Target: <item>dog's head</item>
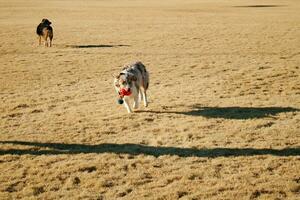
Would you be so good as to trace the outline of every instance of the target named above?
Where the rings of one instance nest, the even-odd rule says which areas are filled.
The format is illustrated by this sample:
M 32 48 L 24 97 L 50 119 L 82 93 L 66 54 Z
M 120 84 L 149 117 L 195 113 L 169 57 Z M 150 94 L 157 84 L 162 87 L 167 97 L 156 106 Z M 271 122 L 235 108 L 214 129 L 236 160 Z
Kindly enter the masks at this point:
M 119 90 L 117 91 L 121 91 L 124 90 L 130 92 L 133 86 L 133 82 L 137 80 L 136 76 L 134 74 L 130 73 L 121 73 L 117 76 L 115 76 L 114 82 L 114 86 Z
M 42 19 L 42 22 L 41 23 L 47 26 L 48 26 L 52 23 L 47 19 Z

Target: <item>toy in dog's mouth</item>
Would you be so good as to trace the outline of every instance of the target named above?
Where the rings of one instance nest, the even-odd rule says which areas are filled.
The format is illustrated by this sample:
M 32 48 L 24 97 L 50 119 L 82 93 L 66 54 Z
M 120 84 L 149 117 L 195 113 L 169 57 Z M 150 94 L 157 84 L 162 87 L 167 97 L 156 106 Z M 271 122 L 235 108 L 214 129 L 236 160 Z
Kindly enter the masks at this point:
M 131 91 L 129 87 L 127 90 L 125 88 L 121 88 L 123 89 L 120 89 L 119 93 L 120 97 L 129 96 L 133 93 Z
M 119 95 L 120 99 L 119 97 L 118 102 L 119 104 L 123 104 L 124 100 L 123 102 L 123 97 L 126 96 L 130 96 L 132 93 L 129 87 L 127 90 L 123 88 L 122 89 L 120 89 L 119 93 Z
M 118 101 L 119 104 L 123 104 L 124 102 L 125 101 L 121 98 L 119 98 Z

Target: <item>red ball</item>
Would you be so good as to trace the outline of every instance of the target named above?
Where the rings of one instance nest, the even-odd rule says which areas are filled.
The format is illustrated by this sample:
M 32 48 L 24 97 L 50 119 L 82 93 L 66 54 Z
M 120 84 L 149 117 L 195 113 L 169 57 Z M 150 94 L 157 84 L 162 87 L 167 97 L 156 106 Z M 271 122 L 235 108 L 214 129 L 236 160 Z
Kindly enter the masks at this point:
M 123 96 L 130 96 L 132 93 L 130 89 L 126 90 L 127 89 L 123 88 L 120 90 L 120 95 Z

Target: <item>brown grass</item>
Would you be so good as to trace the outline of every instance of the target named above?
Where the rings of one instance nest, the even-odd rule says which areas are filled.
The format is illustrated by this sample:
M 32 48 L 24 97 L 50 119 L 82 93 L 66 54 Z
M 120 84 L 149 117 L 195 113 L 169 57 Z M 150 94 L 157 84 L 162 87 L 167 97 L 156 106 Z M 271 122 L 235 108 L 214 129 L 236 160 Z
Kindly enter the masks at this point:
M 30 0 L 8 1 L 0 0 L 0 171 L 0 199 L 300 199 L 300 193 L 300 68 L 300 13 L 300 2 L 291 0 L 234 0 L 230 1 L 190 0 L 185 1 L 173 0 L 133 1 L 129 0 L 47 1 Z M 147 66 L 151 76 L 149 94 L 150 108 L 140 108 L 138 112 L 128 116 L 124 107 L 117 105 L 117 97 L 112 86 L 112 74 L 118 73 L 122 65 L 139 59 Z M 39 47 L 35 29 L 40 20 L 46 16 L 53 22 L 54 39 L 52 48 Z

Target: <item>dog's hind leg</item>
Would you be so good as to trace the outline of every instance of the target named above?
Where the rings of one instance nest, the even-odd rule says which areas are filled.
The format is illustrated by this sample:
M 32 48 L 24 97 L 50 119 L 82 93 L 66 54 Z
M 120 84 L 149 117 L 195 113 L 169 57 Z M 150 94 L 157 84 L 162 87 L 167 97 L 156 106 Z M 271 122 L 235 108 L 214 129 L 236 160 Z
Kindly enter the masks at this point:
M 41 36 L 39 36 L 39 47 L 41 44 Z
M 142 92 L 142 97 L 144 102 L 144 106 L 147 107 L 148 105 L 148 103 L 146 91 L 144 88 L 141 92 Z
M 47 41 L 48 36 L 47 35 L 44 39 L 44 43 L 45 47 L 48 47 L 48 39 Z
M 45 28 L 45 30 L 43 30 L 43 34 L 44 44 L 47 48 L 48 46 L 48 40 L 49 34 L 48 36 L 48 32 Z
M 139 90 L 139 101 L 142 102 L 143 101 L 143 97 L 142 92 L 143 91 Z
M 146 70 L 145 68 L 144 70 L 145 72 L 143 80 L 143 86 L 141 90 L 143 96 L 144 106 L 147 107 L 148 105 L 148 101 L 146 91 L 148 89 L 149 85 L 149 74 Z
M 50 43 L 50 47 L 52 47 L 52 45 L 53 33 L 51 31 L 49 35 Z

